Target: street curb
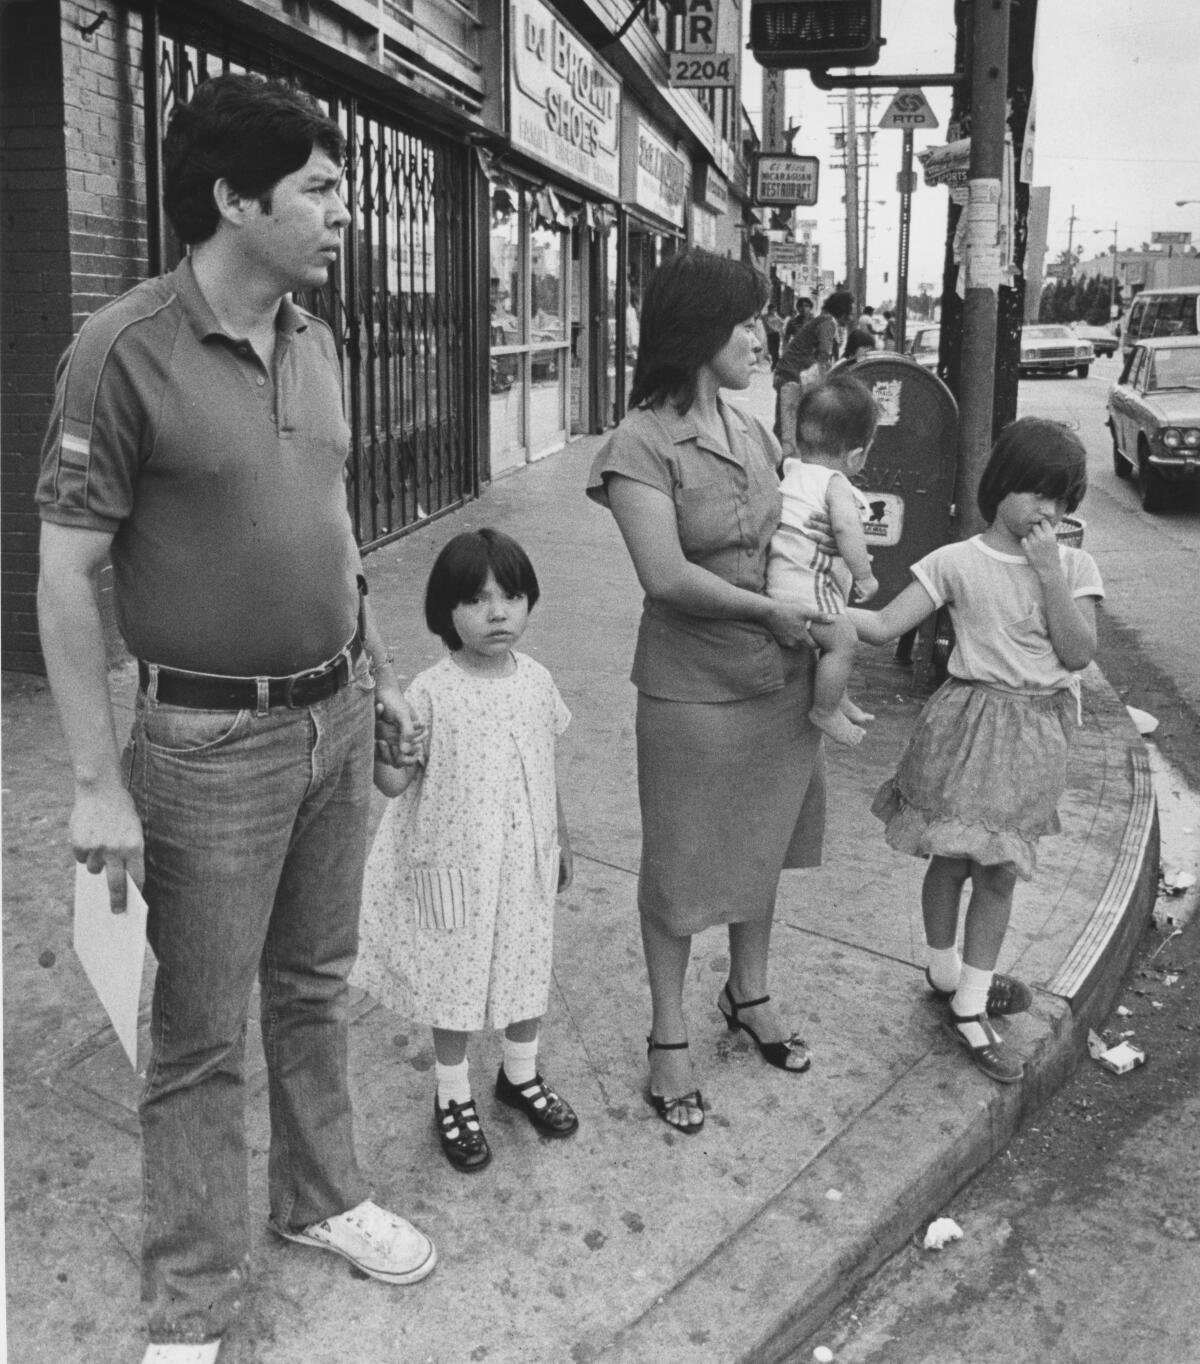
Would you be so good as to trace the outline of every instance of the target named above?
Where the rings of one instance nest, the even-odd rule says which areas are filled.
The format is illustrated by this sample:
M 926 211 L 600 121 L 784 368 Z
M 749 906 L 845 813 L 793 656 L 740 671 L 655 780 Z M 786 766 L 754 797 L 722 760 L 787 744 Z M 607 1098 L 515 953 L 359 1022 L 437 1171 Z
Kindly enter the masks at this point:
M 998 1087 L 964 1066 L 956 1047 L 934 1045 L 772 1200 L 641 1318 L 625 1327 L 594 1357 L 638 1364 L 681 1350 L 745 1364 L 789 1364 L 827 1318 L 1002 1150 L 1023 1122 L 1059 1090 L 1074 1072 L 1084 1052 L 1088 1028 L 1100 1026 L 1112 1005 L 1154 903 L 1158 872 L 1158 823 L 1145 748 L 1115 692 L 1094 665 L 1087 675 L 1088 702 L 1105 729 L 1108 750 L 1125 749 L 1129 781 L 1127 818 L 1103 895 L 1049 988 L 1036 990 L 1033 1012 L 1010 1023 L 1027 1067 L 1021 1084 Z M 916 1128 L 925 1140 L 904 1140 Z

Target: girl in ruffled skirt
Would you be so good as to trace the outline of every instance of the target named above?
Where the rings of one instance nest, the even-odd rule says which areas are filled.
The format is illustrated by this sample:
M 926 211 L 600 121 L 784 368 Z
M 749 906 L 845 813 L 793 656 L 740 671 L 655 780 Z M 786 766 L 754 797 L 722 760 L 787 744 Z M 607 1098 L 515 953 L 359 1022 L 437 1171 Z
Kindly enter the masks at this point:
M 924 707 L 896 775 L 881 787 L 872 805 L 891 847 L 929 859 L 922 894 L 930 989 L 947 1004 L 945 1027 L 981 1071 L 1003 1084 L 1021 1079 L 1024 1063 L 1003 1041 L 990 1019 L 1027 1010 L 1033 998 L 1027 985 L 995 970 L 1010 916 L 1015 882 L 1033 876 L 1039 837 L 1059 831 L 1057 804 L 1065 785 L 1067 747 L 1079 711 L 1079 671 L 1091 661 L 1096 647 L 1095 604 L 1104 595 L 1098 570 L 1089 553 L 1058 544 L 1055 528 L 1063 516 L 1077 509 L 1086 489 L 1086 454 L 1077 436 L 1056 422 L 1024 417 L 1005 428 L 993 448 L 976 496 L 988 528 L 979 536 L 935 550 L 912 567 L 916 580 L 879 612 L 852 609 L 849 613 L 861 640 L 881 645 L 914 628 L 945 604 L 956 632 L 948 679 Z M 961 898 L 970 881 L 961 956 L 957 945 Z

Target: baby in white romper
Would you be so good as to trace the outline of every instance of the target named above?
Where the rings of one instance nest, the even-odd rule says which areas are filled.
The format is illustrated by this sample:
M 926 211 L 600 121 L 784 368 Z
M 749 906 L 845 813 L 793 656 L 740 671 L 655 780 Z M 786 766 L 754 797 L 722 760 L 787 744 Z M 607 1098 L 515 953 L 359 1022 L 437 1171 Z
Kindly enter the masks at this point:
M 832 624 L 810 624 L 809 631 L 820 650 L 809 720 L 835 741 L 852 746 L 861 742 L 865 733 L 860 723 L 873 718 L 854 705 L 845 694 L 858 636 L 845 613 L 852 583 L 860 603 L 877 593 L 860 514 L 861 497 L 849 481 L 865 464 L 877 424 L 877 408 L 864 384 L 847 375 L 834 375 L 803 391 L 798 407 L 796 441 L 799 458 L 786 460 L 781 488 L 783 502 L 780 526 L 770 542 L 767 571 L 767 595 L 834 616 Z M 837 549 L 835 554 L 814 541 L 802 528 L 815 511 L 828 519 Z

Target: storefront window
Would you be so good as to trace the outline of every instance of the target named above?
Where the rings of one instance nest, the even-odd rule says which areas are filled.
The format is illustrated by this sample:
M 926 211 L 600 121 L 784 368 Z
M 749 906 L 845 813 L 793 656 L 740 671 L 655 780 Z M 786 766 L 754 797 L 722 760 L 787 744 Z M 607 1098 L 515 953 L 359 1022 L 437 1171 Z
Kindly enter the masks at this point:
M 556 222 L 555 203 L 549 193 L 506 181 L 493 183 L 491 190 L 490 275 L 491 471 L 498 474 L 564 445 L 569 422 L 568 365 L 570 334 L 571 261 L 568 229 Z
M 534 342 L 565 339 L 564 320 L 566 310 L 564 292 L 563 261 L 566 232 L 562 229 L 540 227 L 531 231 L 531 337 Z
M 519 325 L 520 303 L 520 217 L 518 192 L 502 187 L 493 190 L 492 201 L 490 247 L 490 280 L 491 342 L 492 346 L 518 344 L 524 339 Z

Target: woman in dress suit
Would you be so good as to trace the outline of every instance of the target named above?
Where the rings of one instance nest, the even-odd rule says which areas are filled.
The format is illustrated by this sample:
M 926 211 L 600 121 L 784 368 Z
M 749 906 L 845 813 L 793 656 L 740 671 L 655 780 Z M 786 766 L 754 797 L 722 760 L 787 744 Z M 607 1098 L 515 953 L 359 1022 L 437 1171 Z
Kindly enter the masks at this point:
M 731 971 L 716 1003 L 731 1029 L 745 1028 L 768 1063 L 797 1075 L 810 1065 L 803 1042 L 787 1033 L 767 990 L 768 955 L 780 870 L 819 864 L 824 820 L 824 784 L 819 732 L 809 723 L 814 658 L 801 612 L 763 595 L 768 544 L 780 518 L 779 446 L 765 424 L 719 397 L 721 389 L 746 389 L 761 354 L 755 324 L 766 298 L 766 281 L 748 265 L 701 251 L 684 251 L 654 272 L 643 295 L 640 344 L 627 417 L 598 453 L 589 476 L 588 495 L 613 511 L 646 597 L 631 675 L 638 692 L 636 733 L 643 838 L 638 900 L 652 1004 L 649 1101 L 664 1121 L 687 1135 L 702 1129 L 705 1107 L 689 1058 L 683 992 L 693 933 L 717 924 L 728 924 Z

